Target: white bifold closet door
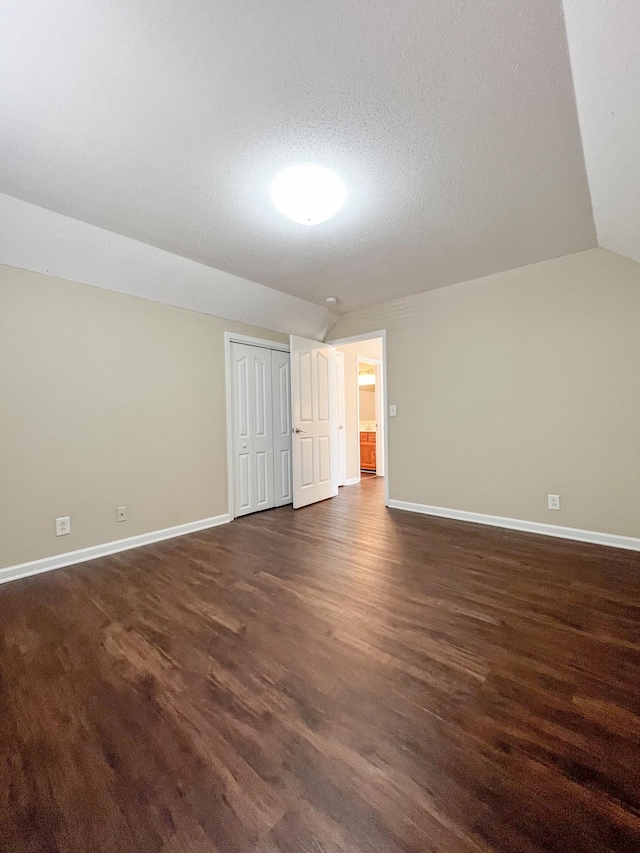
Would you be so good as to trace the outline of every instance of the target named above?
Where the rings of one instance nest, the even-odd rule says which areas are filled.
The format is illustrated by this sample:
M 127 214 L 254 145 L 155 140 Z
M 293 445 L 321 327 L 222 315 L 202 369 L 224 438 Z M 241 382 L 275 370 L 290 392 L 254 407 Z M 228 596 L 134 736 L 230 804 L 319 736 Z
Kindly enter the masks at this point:
M 232 441 L 234 495 L 234 513 L 236 517 L 292 502 L 291 447 L 289 353 L 233 342 L 231 346 L 231 377 Z
M 290 353 L 281 351 L 272 350 L 272 384 L 273 418 L 274 474 L 275 506 L 280 506 L 292 503 L 293 497 L 292 462 L 291 388 L 290 359 Z

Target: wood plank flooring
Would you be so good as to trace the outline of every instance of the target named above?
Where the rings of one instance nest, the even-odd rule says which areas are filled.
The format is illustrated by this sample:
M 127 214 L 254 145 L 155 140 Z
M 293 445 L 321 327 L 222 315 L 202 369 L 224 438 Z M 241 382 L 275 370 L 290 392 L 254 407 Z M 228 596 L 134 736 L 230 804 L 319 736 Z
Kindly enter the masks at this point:
M 255 515 L 222 527 L 0 587 L 0 850 L 15 853 L 246 853 L 496 853 L 640 851 L 640 554 L 391 511 L 383 508 L 383 481 L 374 478 L 341 490 L 339 498 L 295 512 L 289 507 Z

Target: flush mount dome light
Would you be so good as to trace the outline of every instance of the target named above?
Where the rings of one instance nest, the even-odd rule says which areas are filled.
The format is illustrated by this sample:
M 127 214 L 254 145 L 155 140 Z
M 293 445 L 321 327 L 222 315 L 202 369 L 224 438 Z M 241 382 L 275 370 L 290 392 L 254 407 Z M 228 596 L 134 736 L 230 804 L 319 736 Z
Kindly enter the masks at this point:
M 346 198 L 346 190 L 342 182 L 335 173 L 322 167 L 313 165 L 301 165 L 289 168 L 280 173 L 271 183 L 271 198 L 274 205 L 287 217 L 297 223 L 307 225 L 319 224 L 327 220 L 341 208 Z

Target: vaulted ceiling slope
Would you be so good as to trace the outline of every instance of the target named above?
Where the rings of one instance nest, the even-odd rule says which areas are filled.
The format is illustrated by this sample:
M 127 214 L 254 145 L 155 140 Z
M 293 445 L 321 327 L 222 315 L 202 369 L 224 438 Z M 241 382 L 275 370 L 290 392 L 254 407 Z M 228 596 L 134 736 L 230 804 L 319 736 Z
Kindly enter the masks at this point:
M 564 0 L 567 30 L 583 144 L 599 245 L 640 262 L 640 2 L 636 0 Z
M 321 340 L 338 317 L 323 307 L 149 245 L 0 193 L 0 264 L 46 274 L 50 276 L 106 289 L 255 326 Z
M 583 160 L 561 0 L 432 0 L 325 0 L 319 4 L 294 0 L 167 0 L 88 3 L 84 0 L 21 0 L 3 5 L 0 33 L 0 191 L 307 300 L 322 303 L 327 295 L 337 295 L 344 311 L 593 247 L 596 239 Z M 287 221 L 269 203 L 269 182 L 285 167 L 307 161 L 330 167 L 342 177 L 350 196 L 340 214 L 312 229 Z

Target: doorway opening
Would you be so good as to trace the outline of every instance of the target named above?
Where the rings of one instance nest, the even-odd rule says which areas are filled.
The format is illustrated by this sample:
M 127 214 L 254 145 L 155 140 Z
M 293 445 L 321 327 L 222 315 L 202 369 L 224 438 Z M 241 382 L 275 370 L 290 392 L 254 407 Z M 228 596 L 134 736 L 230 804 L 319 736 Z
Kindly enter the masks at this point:
M 343 393 L 343 420 L 337 418 L 344 427 L 339 434 L 339 442 L 343 448 L 340 457 L 344 454 L 344 475 L 339 485 L 350 486 L 369 479 L 384 478 L 385 505 L 389 499 L 386 479 L 387 443 L 385 393 L 386 381 L 385 358 L 385 331 L 374 333 L 329 342 L 335 347 L 338 374 L 342 373 L 342 380 L 338 382 L 338 412 L 340 412 L 340 394 Z
M 357 402 L 358 408 L 357 421 L 359 429 L 360 473 L 361 479 L 374 476 L 384 476 L 384 447 L 382 442 L 378 440 L 379 426 L 383 419 L 383 413 L 381 409 L 381 374 L 382 361 L 358 356 L 357 361 L 357 377 L 358 391 Z

